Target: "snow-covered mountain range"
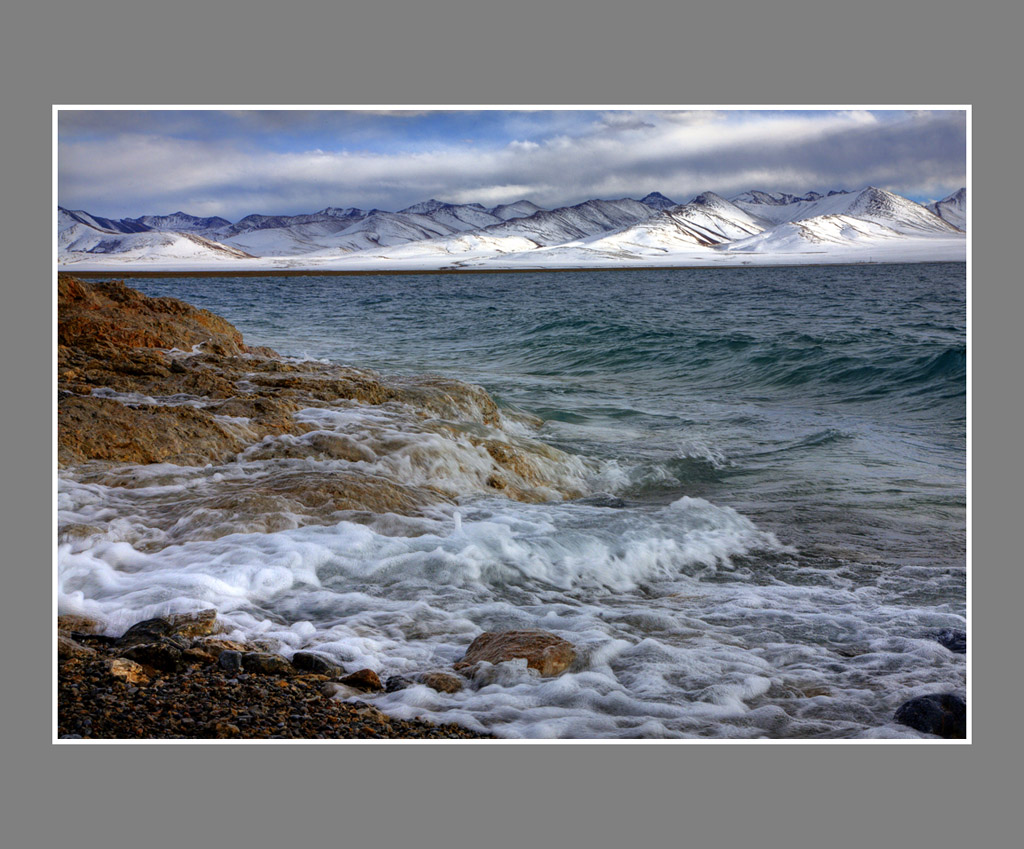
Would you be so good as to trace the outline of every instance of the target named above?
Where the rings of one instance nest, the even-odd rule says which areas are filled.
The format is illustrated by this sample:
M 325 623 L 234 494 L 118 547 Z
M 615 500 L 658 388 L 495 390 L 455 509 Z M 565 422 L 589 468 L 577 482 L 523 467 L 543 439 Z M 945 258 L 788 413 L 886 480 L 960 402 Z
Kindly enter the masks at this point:
M 728 199 L 708 190 L 681 205 L 655 191 L 641 199 L 595 200 L 549 210 L 525 200 L 489 208 L 477 203 L 457 204 L 431 199 L 396 211 L 332 207 L 313 213 L 287 216 L 252 214 L 233 223 L 221 217 L 202 218 L 181 212 L 115 220 L 58 207 L 58 263 L 68 268 L 173 270 L 232 268 L 245 269 L 386 269 L 598 267 L 612 265 L 694 265 L 877 261 L 963 260 L 966 255 L 966 189 L 926 207 L 882 189 L 868 187 L 859 191 L 810 192 L 801 196 L 752 190 Z

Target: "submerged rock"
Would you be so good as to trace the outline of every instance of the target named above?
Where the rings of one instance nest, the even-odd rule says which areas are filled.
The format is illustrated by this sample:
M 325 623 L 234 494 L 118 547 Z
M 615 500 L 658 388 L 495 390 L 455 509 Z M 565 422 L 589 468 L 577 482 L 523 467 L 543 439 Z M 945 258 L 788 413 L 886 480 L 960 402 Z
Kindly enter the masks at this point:
M 955 653 L 966 654 L 967 646 L 967 635 L 965 631 L 954 629 L 943 629 L 943 630 L 927 635 L 938 642 L 946 648 Z
M 896 722 L 913 728 L 924 733 L 934 734 L 947 739 L 966 739 L 966 703 L 958 696 L 952 693 L 942 694 L 931 694 L 909 700 L 897 709 L 894 717 Z
M 456 670 L 465 670 L 480 662 L 488 662 L 494 664 L 517 659 L 526 659 L 528 668 L 536 669 L 543 677 L 556 676 L 564 672 L 576 658 L 576 651 L 571 643 L 549 632 L 538 630 L 513 630 L 502 632 L 486 632 L 478 636 L 469 646 L 464 657 L 454 665 Z
M 460 692 L 464 686 L 464 680 L 458 676 L 444 672 L 437 671 L 422 674 L 419 678 L 420 682 L 429 687 L 439 692 L 450 694 Z

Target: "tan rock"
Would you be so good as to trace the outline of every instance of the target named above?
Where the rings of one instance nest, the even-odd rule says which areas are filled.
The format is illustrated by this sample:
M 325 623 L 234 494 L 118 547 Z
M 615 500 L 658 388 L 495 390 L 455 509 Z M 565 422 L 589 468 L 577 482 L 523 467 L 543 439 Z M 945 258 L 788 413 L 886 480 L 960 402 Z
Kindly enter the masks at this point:
M 135 685 L 148 683 L 150 679 L 141 664 L 126 658 L 115 658 L 108 663 L 108 672 L 114 677 L 122 680 L 126 683 Z
M 363 691 L 376 691 L 383 690 L 384 688 L 376 672 L 368 668 L 363 669 L 339 679 L 339 683 Z
M 528 667 L 536 670 L 544 677 L 556 676 L 564 672 L 576 658 L 576 651 L 571 643 L 549 632 L 538 630 L 513 630 L 502 632 L 486 632 L 478 636 L 470 645 L 464 657 L 453 666 L 457 670 L 466 670 L 481 662 L 488 662 L 494 664 L 517 659 L 526 659 Z
M 58 462 L 63 466 L 94 460 L 138 464 L 170 462 L 180 465 L 200 465 L 211 461 L 226 460 L 241 449 L 245 443 L 207 412 L 188 406 L 143 405 L 131 408 L 113 399 L 75 396 L 62 399 L 58 405 Z
M 419 681 L 429 687 L 439 692 L 452 694 L 460 691 L 464 688 L 464 683 L 463 679 L 453 674 L 442 672 L 428 672 L 419 676 Z

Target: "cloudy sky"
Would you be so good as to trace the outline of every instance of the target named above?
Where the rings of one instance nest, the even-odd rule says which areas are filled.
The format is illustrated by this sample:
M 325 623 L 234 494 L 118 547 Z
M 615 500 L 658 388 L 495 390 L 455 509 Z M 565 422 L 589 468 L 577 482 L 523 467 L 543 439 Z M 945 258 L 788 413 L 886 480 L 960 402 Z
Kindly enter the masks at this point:
M 490 206 L 525 198 L 549 208 L 595 198 L 641 197 L 654 190 L 682 203 L 707 189 L 728 197 L 750 188 L 797 193 L 878 186 L 922 202 L 938 199 L 966 184 L 966 120 L 964 111 L 846 110 L 757 111 L 663 110 L 568 111 L 564 110 L 492 111 L 148 111 L 61 110 L 58 116 L 58 204 L 113 218 L 184 211 L 236 220 L 249 213 L 288 214 L 311 212 L 330 206 L 396 210 L 428 198 Z

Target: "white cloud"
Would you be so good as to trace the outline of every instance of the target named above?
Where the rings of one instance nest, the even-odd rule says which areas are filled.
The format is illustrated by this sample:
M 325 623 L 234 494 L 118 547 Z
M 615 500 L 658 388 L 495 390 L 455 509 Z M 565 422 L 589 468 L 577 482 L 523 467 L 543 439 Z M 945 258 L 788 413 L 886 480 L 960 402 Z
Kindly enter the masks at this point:
M 252 141 L 180 138 L 141 131 L 139 121 L 111 137 L 94 134 L 62 140 L 58 153 L 60 203 L 107 216 L 135 215 L 180 210 L 237 218 L 250 212 L 290 213 L 337 205 L 397 209 L 428 197 L 495 204 L 526 197 L 548 207 L 596 197 L 640 196 L 656 189 L 680 201 L 708 188 L 726 195 L 755 187 L 790 191 L 858 187 L 872 183 L 919 195 L 941 193 L 962 184 L 965 169 L 963 113 L 929 113 L 885 121 L 862 111 L 803 113 L 660 112 L 643 110 L 603 113 L 573 125 L 564 114 L 551 124 L 562 128 L 555 135 L 519 134 L 503 146 L 451 144 L 413 153 L 311 149 L 298 153 L 259 149 L 257 133 Z M 511 123 L 522 129 L 545 116 L 517 116 Z

